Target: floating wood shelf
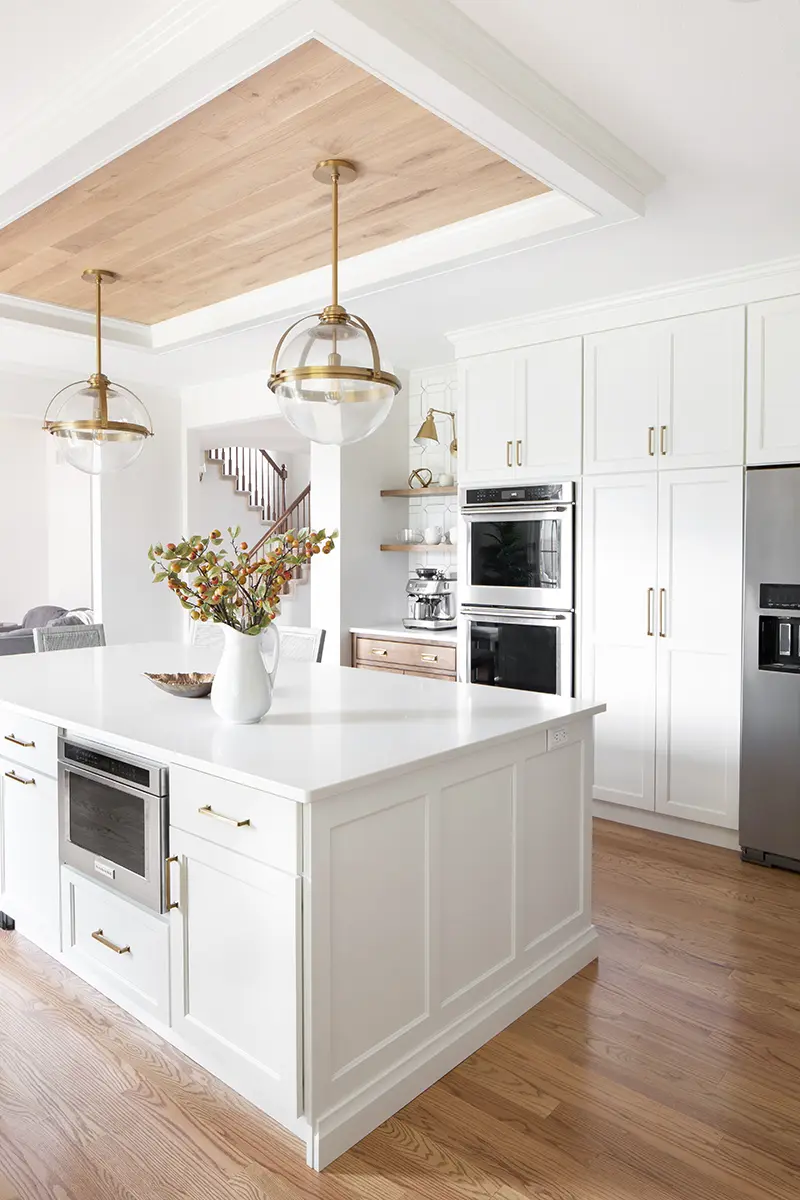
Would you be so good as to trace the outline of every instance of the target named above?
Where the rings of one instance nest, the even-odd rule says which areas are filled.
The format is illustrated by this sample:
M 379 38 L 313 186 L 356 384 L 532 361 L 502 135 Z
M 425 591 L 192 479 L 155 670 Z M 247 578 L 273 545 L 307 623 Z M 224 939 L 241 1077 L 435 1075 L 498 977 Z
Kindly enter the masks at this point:
M 439 496 L 448 495 L 457 495 L 457 488 L 455 485 L 445 487 L 432 485 L 425 488 L 412 488 L 408 487 L 404 488 L 381 490 L 380 497 L 411 497 L 427 495 L 435 495 Z
M 449 550 L 454 550 L 455 546 L 448 542 L 443 541 L 437 544 L 417 543 L 389 544 L 382 544 L 380 547 L 381 551 L 403 552 L 416 551 Z

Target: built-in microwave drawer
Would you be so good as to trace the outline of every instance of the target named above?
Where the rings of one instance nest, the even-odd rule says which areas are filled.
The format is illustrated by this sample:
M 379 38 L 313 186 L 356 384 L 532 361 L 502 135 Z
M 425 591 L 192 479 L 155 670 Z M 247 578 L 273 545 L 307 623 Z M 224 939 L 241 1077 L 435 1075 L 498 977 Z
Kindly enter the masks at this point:
M 168 1024 L 170 1015 L 169 962 L 169 928 L 167 920 L 147 911 L 66 867 L 62 867 L 62 949 L 65 960 L 109 997 Z
M 56 726 L 20 714 L 10 707 L 2 706 L 0 710 L 0 755 L 22 765 L 38 769 L 54 778 L 57 774 L 58 742 L 58 730 Z
M 456 669 L 456 647 L 433 643 L 421 643 L 356 637 L 356 660 L 360 663 L 369 663 L 375 665 L 385 664 L 405 668 L 416 668 L 427 671 L 439 671 L 454 673 Z
M 297 874 L 302 870 L 300 829 L 301 805 L 282 797 L 181 766 L 172 766 L 170 773 L 170 825 L 284 871 Z

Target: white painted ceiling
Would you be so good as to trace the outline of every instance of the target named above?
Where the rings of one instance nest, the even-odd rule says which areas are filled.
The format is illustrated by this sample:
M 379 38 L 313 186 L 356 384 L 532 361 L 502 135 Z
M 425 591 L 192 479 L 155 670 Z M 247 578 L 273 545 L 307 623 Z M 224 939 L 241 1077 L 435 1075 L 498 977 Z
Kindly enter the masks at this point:
M 448 329 L 579 303 L 800 253 L 800 156 L 797 152 L 797 123 L 800 112 L 800 1 L 794 0 L 452 0 L 458 8 L 659 170 L 667 181 L 649 197 L 645 218 L 362 296 L 355 307 L 372 322 L 395 365 L 425 366 L 452 357 L 444 334 Z M 21 94 L 33 107 L 55 102 L 75 71 L 86 71 L 97 38 L 110 50 L 163 9 L 151 0 L 134 5 L 84 0 L 72 7 L 31 0 L 24 8 L 24 29 L 0 40 L 0 112 L 18 112 Z M 165 354 L 161 361 L 169 376 L 190 382 L 256 370 L 268 362 L 277 327 L 269 326 Z M 39 55 L 35 71 L 30 71 L 30 54 Z
M 78 90 L 83 91 L 94 75 L 103 74 L 113 66 L 113 57 L 159 17 L 168 18 L 168 12 L 181 6 L 166 4 L 161 0 L 79 0 L 75 3 L 59 3 L 55 0 L 27 0 L 22 4 L 0 0 L 0 111 L 3 115 L 3 141 L 14 139 L 46 113 L 57 117 L 65 99 Z M 11 170 L 14 164 L 5 163 L 6 169 Z

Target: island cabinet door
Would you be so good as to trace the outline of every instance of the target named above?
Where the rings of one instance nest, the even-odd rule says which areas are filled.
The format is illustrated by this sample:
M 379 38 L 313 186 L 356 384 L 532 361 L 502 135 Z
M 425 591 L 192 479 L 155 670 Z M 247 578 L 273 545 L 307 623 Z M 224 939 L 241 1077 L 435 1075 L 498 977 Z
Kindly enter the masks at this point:
M 54 777 L 0 757 L 0 910 L 15 920 L 21 933 L 44 949 L 52 952 L 60 950 L 60 902 L 57 786 Z
M 301 879 L 193 835 L 170 827 L 169 893 L 175 907 L 171 913 L 171 985 L 172 1025 L 182 1047 L 190 1056 L 284 1125 L 291 1125 L 302 1112 L 300 928 Z

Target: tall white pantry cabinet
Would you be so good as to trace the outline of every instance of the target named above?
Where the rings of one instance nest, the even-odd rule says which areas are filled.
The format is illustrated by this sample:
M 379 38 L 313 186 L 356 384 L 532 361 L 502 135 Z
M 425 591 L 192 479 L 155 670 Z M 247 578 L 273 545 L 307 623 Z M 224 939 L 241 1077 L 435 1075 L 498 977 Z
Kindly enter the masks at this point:
M 481 337 L 489 353 L 473 354 L 466 338 L 459 343 L 461 461 L 460 484 L 571 478 L 579 482 L 580 505 L 577 691 L 585 698 L 603 699 L 609 708 L 596 722 L 595 797 L 601 801 L 732 829 L 737 828 L 741 657 L 744 467 L 800 461 L 800 295 L 791 295 L 567 337 L 556 341 L 498 351 Z

